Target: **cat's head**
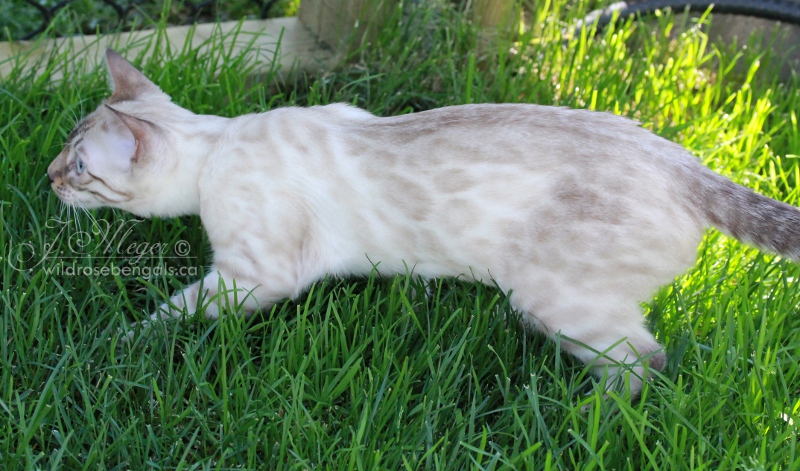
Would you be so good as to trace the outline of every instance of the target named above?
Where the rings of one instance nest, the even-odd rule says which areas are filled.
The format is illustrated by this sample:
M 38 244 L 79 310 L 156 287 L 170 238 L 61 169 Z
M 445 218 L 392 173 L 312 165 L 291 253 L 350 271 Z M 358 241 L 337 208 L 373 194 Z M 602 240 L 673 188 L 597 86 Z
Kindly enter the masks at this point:
M 109 49 L 106 56 L 112 84 L 113 94 L 92 113 L 85 117 L 70 134 L 63 149 L 50 165 L 47 172 L 53 189 L 59 198 L 66 203 L 87 208 L 111 207 L 123 209 L 146 217 L 157 212 L 148 206 L 159 188 L 169 184 L 170 172 L 174 170 L 177 154 L 171 124 L 193 114 L 172 103 L 168 95 L 113 50 Z

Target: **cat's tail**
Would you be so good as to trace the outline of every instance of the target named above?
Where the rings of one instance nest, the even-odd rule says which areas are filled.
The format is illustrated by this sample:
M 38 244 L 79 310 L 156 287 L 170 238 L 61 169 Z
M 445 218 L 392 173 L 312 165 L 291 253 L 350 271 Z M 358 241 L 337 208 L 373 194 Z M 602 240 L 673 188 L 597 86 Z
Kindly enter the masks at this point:
M 698 208 L 705 216 L 708 222 L 723 232 L 741 241 L 800 262 L 800 209 L 795 207 L 759 194 L 703 167 L 698 183 L 694 190 Z

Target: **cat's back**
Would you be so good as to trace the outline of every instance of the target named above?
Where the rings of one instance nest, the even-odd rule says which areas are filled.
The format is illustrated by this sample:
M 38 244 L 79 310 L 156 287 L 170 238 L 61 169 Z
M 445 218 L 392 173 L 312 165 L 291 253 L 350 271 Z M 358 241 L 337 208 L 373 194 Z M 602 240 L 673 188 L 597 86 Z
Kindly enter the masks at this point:
M 341 134 L 357 135 L 362 138 L 379 138 L 408 143 L 427 141 L 432 138 L 459 137 L 466 141 L 489 135 L 508 138 L 533 137 L 554 138 L 569 136 L 579 139 L 593 139 L 612 138 L 619 142 L 626 141 L 628 137 L 641 137 L 650 133 L 640 127 L 638 122 L 612 113 L 530 104 L 484 104 L 458 105 L 387 117 L 377 116 L 363 109 L 344 103 L 305 107 L 288 107 L 280 108 L 258 115 L 259 119 L 274 123 L 289 122 L 294 129 L 319 126 Z M 502 135 L 498 136 L 499 129 Z
M 248 116 L 255 122 L 274 127 L 288 125 L 295 129 L 300 130 L 311 127 L 311 130 L 318 130 L 323 127 L 329 130 L 334 126 L 348 126 L 358 123 L 380 119 L 368 111 L 345 103 L 333 103 L 333 104 L 304 107 L 293 106 L 277 108 L 263 113 Z
M 668 158 L 686 159 L 687 155 L 682 148 L 640 127 L 636 121 L 609 113 L 529 104 L 477 104 L 454 106 L 391 117 L 378 117 L 352 108 L 335 110 L 351 113 L 347 118 L 332 124 L 347 146 L 349 154 L 355 157 L 380 158 L 387 155 L 397 157 L 410 163 L 431 165 L 454 163 L 517 163 L 526 167 L 540 168 L 544 166 L 595 163 L 602 162 L 606 165 L 652 164 L 662 165 L 665 154 L 671 154 Z
M 680 147 L 640 127 L 638 122 L 611 113 L 529 104 L 481 104 L 453 106 L 389 117 L 380 117 L 362 109 L 341 103 L 322 106 L 278 108 L 258 116 L 258 137 L 271 134 L 284 140 L 292 148 L 316 155 L 374 159 L 387 158 L 414 163 L 422 159 L 427 164 L 445 163 L 453 160 L 495 162 L 514 161 L 536 165 L 554 160 L 560 162 L 601 158 L 608 164 L 621 159 L 637 158 L 636 154 L 653 157 L 662 154 L 664 150 L 685 154 Z
M 530 104 L 472 104 L 451 106 L 402 115 L 376 119 L 369 124 L 375 129 L 383 129 L 389 132 L 406 132 L 421 137 L 433 131 L 449 128 L 474 131 L 488 130 L 496 127 L 502 127 L 513 133 L 522 129 L 534 130 L 538 129 L 544 132 L 570 132 L 583 128 L 591 133 L 604 134 L 630 130 L 638 127 L 638 122 L 609 113 L 559 107 Z
M 424 139 L 432 135 L 451 132 L 467 140 L 490 135 L 496 135 L 499 129 L 507 137 L 522 137 L 564 135 L 578 135 L 582 137 L 619 136 L 634 133 L 639 127 L 637 122 L 611 113 L 529 104 L 477 104 L 452 106 L 415 113 L 371 120 L 368 125 L 368 129 L 381 133 L 395 133 L 410 141 Z
M 644 129 L 635 121 L 609 113 L 527 104 L 483 104 L 454 106 L 390 117 L 380 117 L 345 103 L 324 106 L 281 108 L 258 115 L 247 121 L 259 151 L 253 153 L 254 162 L 282 162 L 281 168 L 293 169 L 295 181 L 311 178 L 341 183 L 345 180 L 365 195 L 373 191 L 375 186 L 408 188 L 412 179 L 432 188 L 478 187 L 489 185 L 496 194 L 502 186 L 547 187 L 575 182 L 614 182 L 624 178 L 628 187 L 656 188 L 684 190 L 680 182 L 687 171 L 695 170 L 700 164 L 681 147 Z M 274 172 L 274 164 L 269 172 L 280 179 L 282 174 Z M 404 184 L 388 185 L 387 180 Z

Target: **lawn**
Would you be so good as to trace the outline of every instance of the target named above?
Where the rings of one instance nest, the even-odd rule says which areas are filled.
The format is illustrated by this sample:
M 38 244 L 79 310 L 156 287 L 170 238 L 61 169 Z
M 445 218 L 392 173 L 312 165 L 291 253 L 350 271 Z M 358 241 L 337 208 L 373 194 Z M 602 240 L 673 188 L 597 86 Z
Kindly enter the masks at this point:
M 800 469 L 800 296 L 798 264 L 755 250 L 710 230 L 699 250 L 697 266 L 644 304 L 649 324 L 670 357 L 665 372 L 645 387 L 640 401 L 603 391 L 582 364 L 561 353 L 557 343 L 523 330 L 502 292 L 456 280 L 436 280 L 429 289 L 415 277 L 322 280 L 302 296 L 246 320 L 236 316 L 160 323 L 126 343 L 120 331 L 129 321 L 141 319 L 171 292 L 201 275 L 211 256 L 198 218 L 140 221 L 124 213 L 99 210 L 90 215 L 64 209 L 50 190 L 45 170 L 78 119 L 109 95 L 101 68 L 51 85 L 52 68 L 37 78 L 20 69 L 0 81 L 0 210 L 2 273 L 0 306 L 0 460 L 3 469 L 486 469 L 565 470 Z M 631 21 L 569 39 L 562 29 L 588 10 L 583 2 L 541 1 L 528 16 L 533 27 L 510 42 L 488 46 L 456 9 L 410 9 L 346 65 L 322 77 L 297 76 L 282 82 L 274 72 L 248 78 L 252 63 L 217 48 L 203 53 L 170 54 L 153 39 L 153 59 L 139 66 L 179 104 L 196 112 L 231 116 L 284 106 L 350 102 L 385 116 L 456 104 L 487 102 L 526 102 L 601 110 L 632 117 L 658 134 L 683 145 L 713 169 L 774 198 L 798 205 L 800 79 L 778 83 L 769 55 L 753 43 L 742 53 L 712 46 L 700 27 L 678 32 L 682 17 L 663 14 L 646 27 Z M 91 219 L 125 225 L 124 247 L 163 244 L 167 251 L 135 257 L 102 244 L 108 228 L 94 226 Z M 175 268 L 177 274 L 123 271 L 126 266 Z

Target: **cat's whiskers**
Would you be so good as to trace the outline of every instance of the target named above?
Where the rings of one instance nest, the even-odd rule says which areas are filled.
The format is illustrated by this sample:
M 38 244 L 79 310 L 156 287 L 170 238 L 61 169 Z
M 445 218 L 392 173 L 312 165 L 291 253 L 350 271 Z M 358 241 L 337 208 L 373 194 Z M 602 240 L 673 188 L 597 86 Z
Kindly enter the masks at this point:
M 65 220 L 66 224 L 66 227 L 69 232 L 70 228 L 69 227 L 72 223 L 72 205 L 69 203 L 65 203 L 66 209 L 66 216 Z
M 68 204 L 63 201 L 64 200 L 59 199 L 59 209 L 58 216 L 52 219 L 54 223 L 63 224 L 65 220 L 68 223 L 69 217 L 69 213 L 68 215 L 69 209 Z M 58 231 L 56 235 L 61 235 L 62 231 Z M 65 212 L 67 212 L 67 215 L 65 219 Z
M 76 113 L 75 107 L 70 107 L 69 110 L 71 111 L 73 118 L 73 124 L 72 129 L 74 129 L 78 124 L 81 120 L 81 116 L 85 116 L 84 112 L 83 103 L 84 102 L 80 102 L 79 107 L 80 105 L 80 113 Z
M 79 214 L 78 213 L 76 204 L 74 202 L 70 204 L 72 217 L 74 221 L 74 225 L 77 233 L 81 233 L 82 231 Z
M 66 217 L 62 220 L 66 222 L 67 226 L 69 225 L 71 212 L 70 204 L 66 203 L 62 201 L 63 207 L 66 211 Z M 63 210 L 62 212 L 62 217 L 63 215 Z
M 83 213 L 87 215 L 90 220 L 92 224 L 92 228 L 95 230 L 99 230 L 100 227 L 97 220 L 96 219 L 86 207 L 82 203 L 78 202 L 79 207 L 82 211 Z

